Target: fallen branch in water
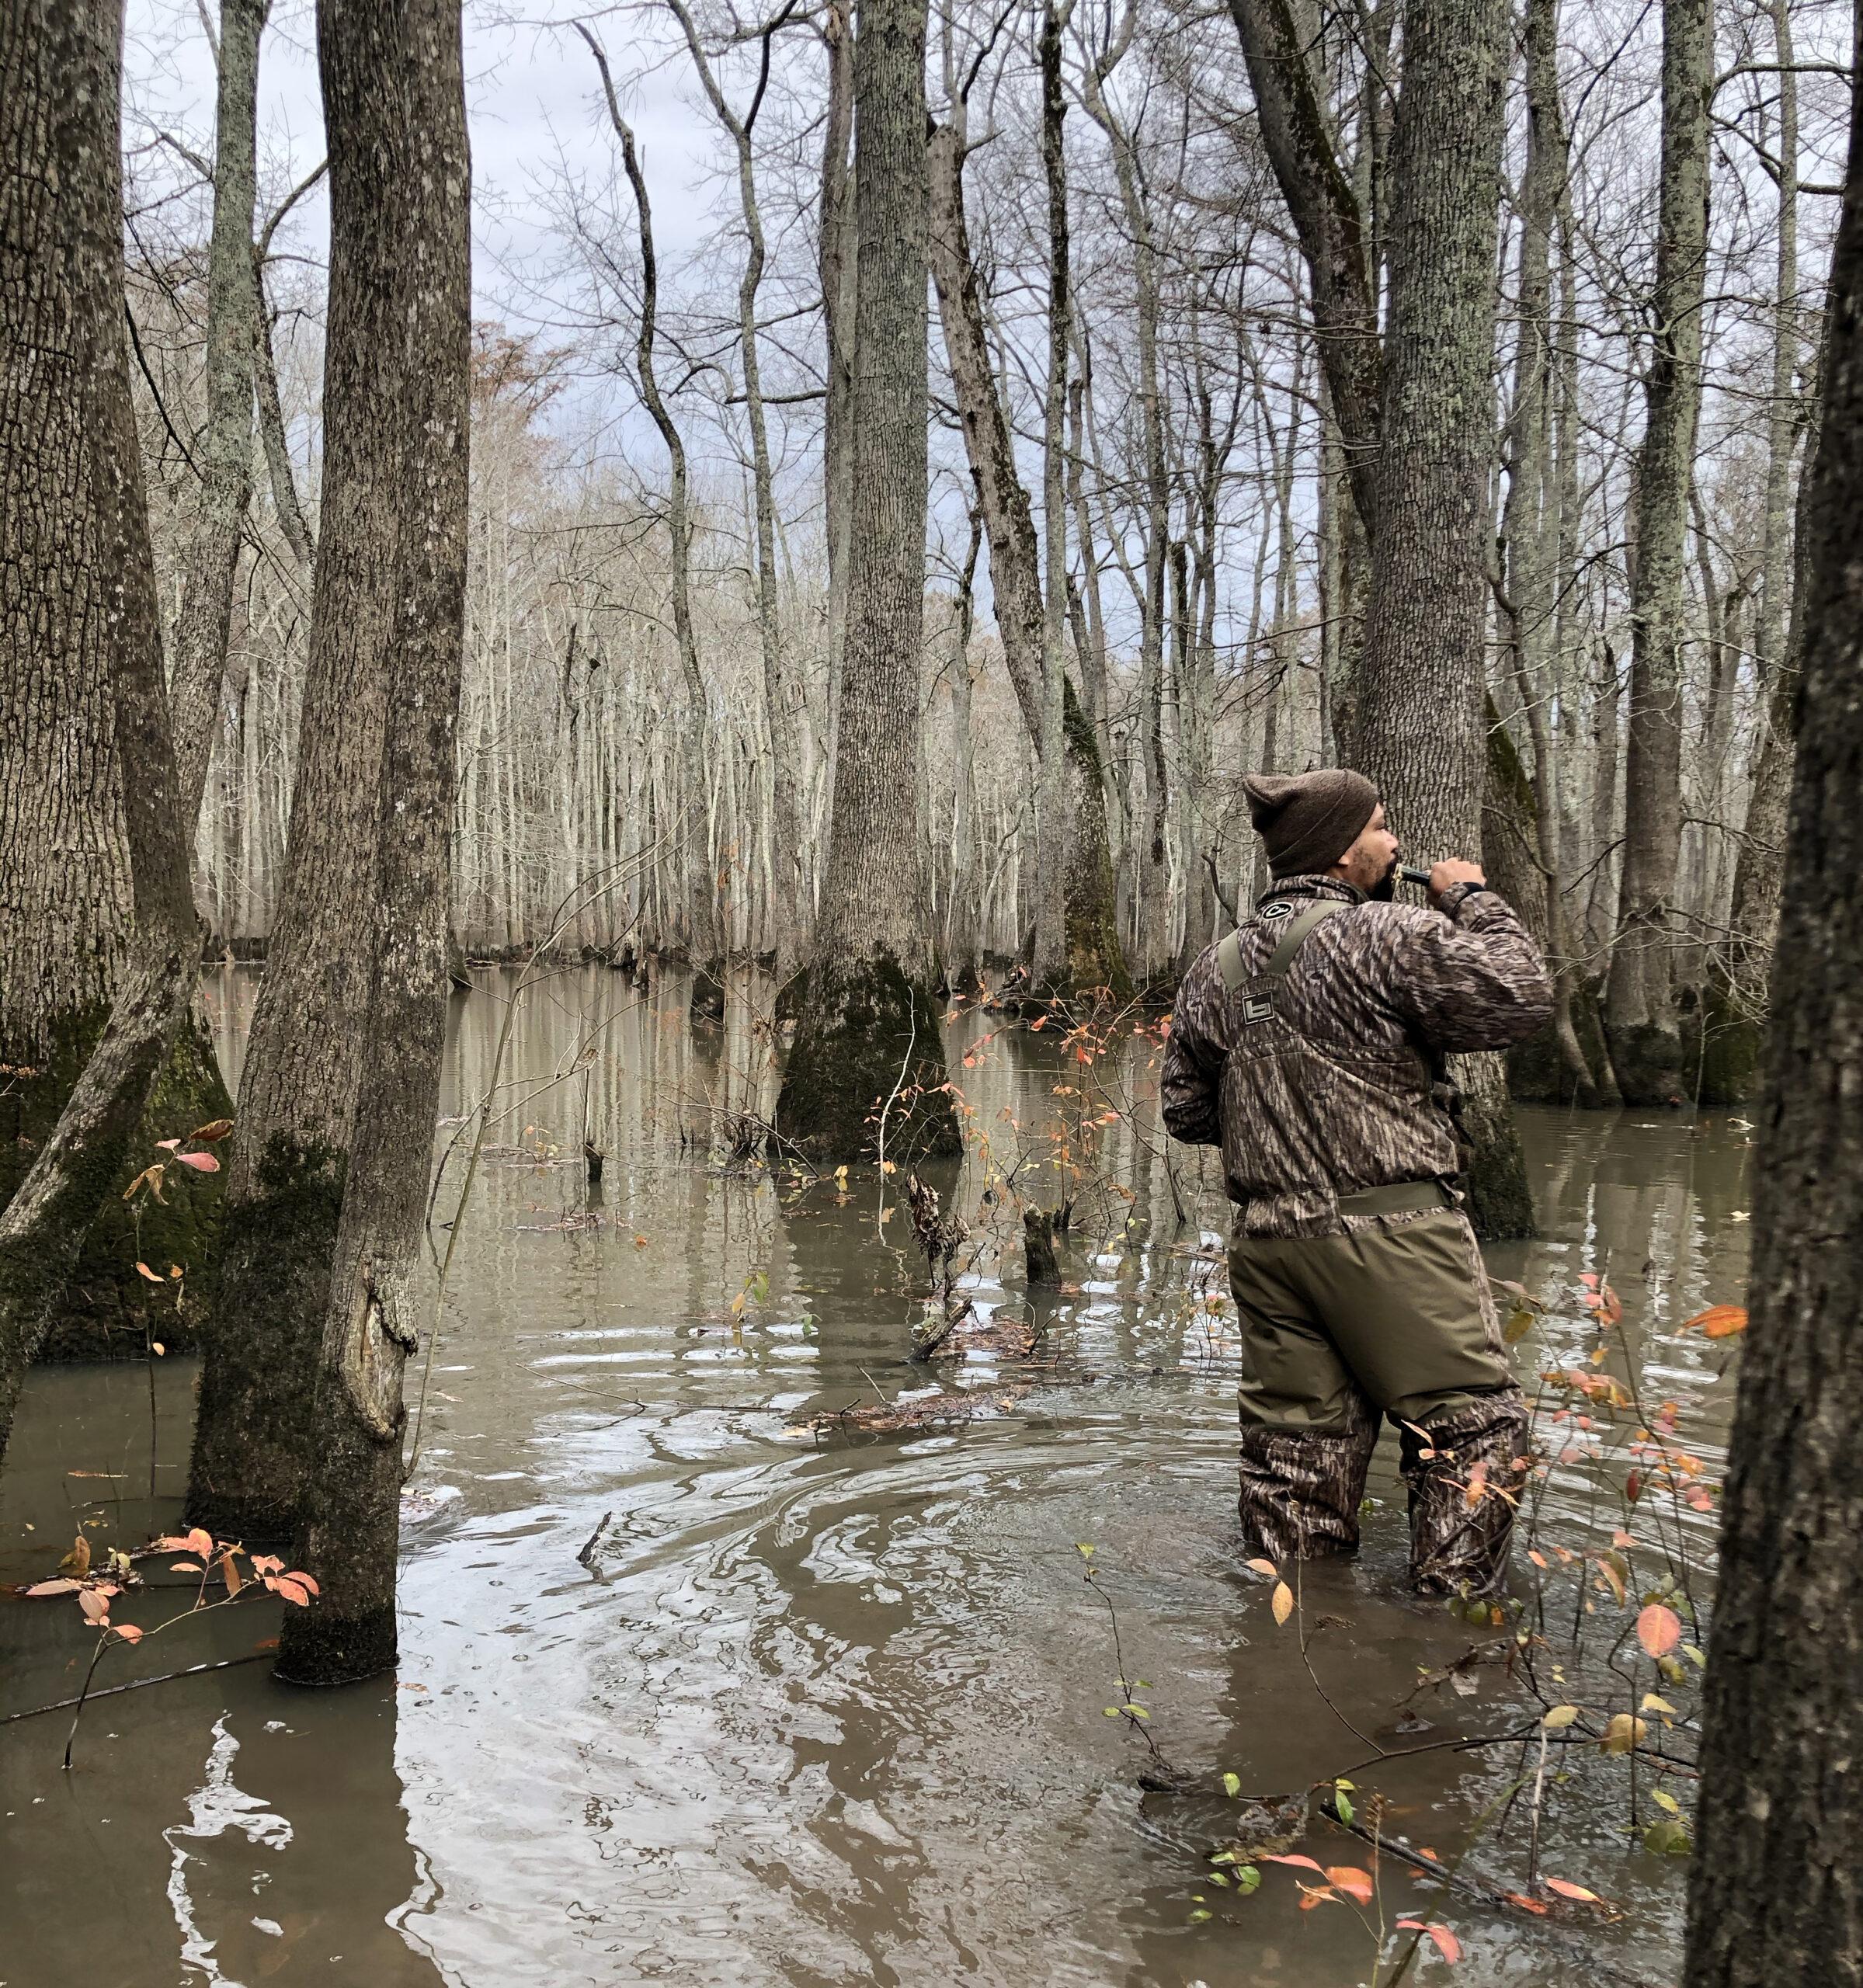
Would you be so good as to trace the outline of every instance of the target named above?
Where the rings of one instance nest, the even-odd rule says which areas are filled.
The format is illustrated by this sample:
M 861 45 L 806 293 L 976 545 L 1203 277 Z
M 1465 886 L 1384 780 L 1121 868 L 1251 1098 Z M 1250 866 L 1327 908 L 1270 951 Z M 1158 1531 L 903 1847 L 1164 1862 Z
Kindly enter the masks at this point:
M 276 1645 L 239 1656 L 189 1667 L 179 1670 L 88 1693 L 89 1701 L 181 1678 L 273 1658 L 276 1653 Z M 0 1723 L 9 1723 L 75 1707 L 82 1701 L 78 1694 L 63 1700 L 0 1716 Z

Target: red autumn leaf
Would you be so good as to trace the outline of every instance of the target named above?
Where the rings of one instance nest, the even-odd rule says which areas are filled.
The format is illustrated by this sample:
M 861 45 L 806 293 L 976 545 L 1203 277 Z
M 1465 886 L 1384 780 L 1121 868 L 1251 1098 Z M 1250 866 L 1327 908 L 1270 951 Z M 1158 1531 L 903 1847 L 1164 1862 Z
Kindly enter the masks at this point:
M 218 1141 L 228 1136 L 233 1128 L 234 1121 L 229 1118 L 219 1118 L 198 1128 L 189 1135 L 190 1140 L 210 1142 Z
M 1434 1861 L 1440 1861 L 1439 1851 L 1430 1847 L 1420 1847 L 1418 1854 L 1423 1858 Z
M 205 1570 L 199 1563 L 183 1561 L 171 1562 L 169 1571 L 193 1574 L 199 1574 Z
M 1278 1864 L 1311 1870 L 1323 1877 L 1326 1875 L 1323 1867 L 1311 1858 L 1302 1855 L 1281 1855 L 1264 1854 L 1254 1860 Z
M 1670 1653 L 1680 1643 L 1682 1634 L 1681 1623 L 1675 1612 L 1663 1604 L 1651 1604 L 1642 1608 L 1636 1620 L 1637 1638 L 1647 1654 L 1654 1660 Z
M 288 1575 L 267 1582 L 267 1585 L 288 1600 L 299 1605 L 308 1606 L 309 1596 L 298 1582 Z
M 1589 1288 L 1595 1288 L 1601 1281 L 1598 1273 L 1580 1273 L 1578 1281 Z
M 1329 1867 L 1325 1874 L 1331 1884 L 1361 1903 L 1370 1903 L 1374 1892 L 1373 1882 L 1368 1872 L 1355 1867 Z
M 308 1590 L 314 1596 L 320 1594 L 321 1590 L 317 1581 L 307 1573 L 301 1570 L 293 1570 L 285 1577 L 295 1581 Z
M 1583 1887 L 1564 1880 L 1548 1878 L 1546 1881 L 1548 1888 L 1559 1896 L 1576 1900 L 1598 1903 L 1597 1895 Z
M 110 1625 L 114 1634 L 122 1640 L 132 1645 L 139 1641 L 144 1633 L 141 1628 L 134 1625 L 123 1624 Z
M 1538 1916 L 1547 1916 L 1549 1909 L 1545 1902 L 1532 1899 L 1523 1894 L 1507 1892 L 1504 1896 L 1509 1903 Z
M 151 1542 L 152 1550 L 160 1552 L 192 1551 L 191 1541 L 187 1537 L 176 1535 L 168 1535 L 158 1538 Z
M 1418 1931 L 1427 1937 L 1437 1948 L 1445 1962 L 1452 1964 L 1460 1958 L 1462 1952 L 1458 1940 L 1451 1930 L 1440 1924 L 1421 1922 L 1408 1919 L 1397 1921 L 1399 1928 Z
M 36 1583 L 24 1588 L 23 1594 L 29 1597 L 58 1595 L 77 1591 L 82 1584 L 78 1580 L 65 1578 L 57 1578 Z
M 109 1599 L 99 1590 L 85 1590 L 79 1593 L 79 1605 L 85 1617 L 92 1622 L 101 1622 L 107 1617 L 109 1606 Z
M 134 1266 L 137 1271 L 148 1281 L 160 1284 L 165 1281 L 142 1261 L 137 1260 Z
M 157 1148 L 174 1152 L 182 1142 L 179 1138 L 156 1142 Z
M 220 1170 L 220 1163 L 212 1154 L 196 1152 L 179 1152 L 175 1156 L 178 1163 L 203 1173 L 212 1173 Z
M 214 1543 L 211 1534 L 204 1529 L 197 1527 L 190 1529 L 183 1544 L 186 1549 L 198 1554 L 204 1559 L 213 1558 Z
M 1726 1304 L 1710 1308 L 1686 1321 L 1678 1329 L 1685 1332 L 1698 1326 L 1708 1338 L 1729 1337 L 1747 1329 L 1750 1319 L 1747 1309 Z
M 259 1555 L 252 1557 L 252 1564 L 255 1573 L 262 1575 L 280 1571 L 283 1569 L 283 1560 L 276 1555 Z
M 1633 1504 L 1639 1498 L 1642 1486 L 1642 1474 L 1633 1469 L 1627 1477 L 1625 1488 L 1627 1500 Z

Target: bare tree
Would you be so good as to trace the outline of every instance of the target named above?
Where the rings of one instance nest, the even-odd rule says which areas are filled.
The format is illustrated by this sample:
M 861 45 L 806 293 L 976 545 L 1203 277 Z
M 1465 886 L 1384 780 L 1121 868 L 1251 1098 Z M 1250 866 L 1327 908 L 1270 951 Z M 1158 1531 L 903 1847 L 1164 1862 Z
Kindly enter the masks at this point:
M 879 1144 L 952 1151 L 959 1143 L 946 1082 L 938 1007 L 929 987 L 930 944 L 919 874 L 919 685 L 926 505 L 927 328 L 926 269 L 925 17 L 922 0 L 863 0 L 856 43 L 855 182 L 859 240 L 847 637 L 829 862 L 808 983 L 778 1106 L 780 1129 L 827 1157 L 852 1157 Z

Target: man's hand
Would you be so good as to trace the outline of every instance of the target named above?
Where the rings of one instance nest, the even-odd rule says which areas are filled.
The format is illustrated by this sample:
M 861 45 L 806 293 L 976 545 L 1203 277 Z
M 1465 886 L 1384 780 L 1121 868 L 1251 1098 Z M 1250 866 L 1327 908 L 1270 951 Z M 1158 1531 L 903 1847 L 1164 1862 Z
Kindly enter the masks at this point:
M 1486 884 L 1485 874 L 1480 865 L 1460 860 L 1447 860 L 1436 863 L 1431 869 L 1427 888 L 1431 906 L 1439 908 L 1441 898 L 1455 885 L 1465 883 Z

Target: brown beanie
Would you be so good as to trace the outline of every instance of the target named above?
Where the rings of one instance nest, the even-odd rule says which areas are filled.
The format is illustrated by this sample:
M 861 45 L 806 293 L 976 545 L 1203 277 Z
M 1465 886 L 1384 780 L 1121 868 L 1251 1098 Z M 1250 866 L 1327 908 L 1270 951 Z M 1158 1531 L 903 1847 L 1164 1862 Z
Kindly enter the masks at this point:
M 1246 777 L 1243 784 L 1255 829 L 1263 839 L 1274 878 L 1322 873 L 1340 860 L 1368 824 L 1379 802 L 1377 791 L 1367 777 L 1350 770 L 1326 769 L 1295 776 L 1256 775 Z

